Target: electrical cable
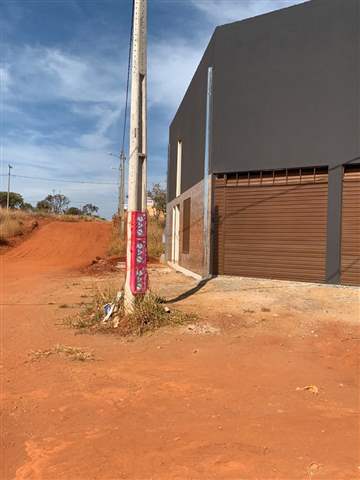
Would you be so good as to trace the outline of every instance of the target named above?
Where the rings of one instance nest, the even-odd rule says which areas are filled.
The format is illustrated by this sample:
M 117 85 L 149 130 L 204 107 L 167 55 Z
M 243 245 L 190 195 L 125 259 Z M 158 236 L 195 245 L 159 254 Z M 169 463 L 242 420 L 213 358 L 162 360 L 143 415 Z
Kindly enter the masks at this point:
M 14 178 L 19 178 L 30 179 L 46 181 L 51 181 L 67 183 L 81 184 L 102 185 L 111 185 L 118 186 L 118 183 L 110 182 L 102 182 L 75 180 L 61 179 L 53 178 L 39 177 L 20 175 L 16 174 L 12 174 L 11 177 Z M 1 174 L 0 176 L 7 176 L 7 174 Z
M 127 122 L 128 100 L 129 95 L 130 77 L 131 63 L 132 43 L 133 33 L 134 11 L 135 7 L 134 4 L 134 0 L 132 0 L 132 9 L 131 24 L 129 41 L 128 56 L 127 80 L 126 88 L 125 107 L 124 113 L 123 132 L 122 138 L 121 153 L 124 153 L 125 138 Z

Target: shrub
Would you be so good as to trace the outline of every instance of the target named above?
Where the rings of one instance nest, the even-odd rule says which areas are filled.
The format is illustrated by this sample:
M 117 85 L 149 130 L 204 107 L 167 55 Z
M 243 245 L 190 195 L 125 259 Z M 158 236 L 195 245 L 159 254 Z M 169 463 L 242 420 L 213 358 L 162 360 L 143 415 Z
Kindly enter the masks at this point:
M 165 225 L 165 219 L 157 219 L 153 217 L 148 217 L 148 257 L 157 259 L 160 258 L 161 254 L 164 253 L 163 236 Z M 126 234 L 123 239 L 120 237 L 119 228 L 119 221 L 117 216 L 113 216 L 112 232 L 108 249 L 108 255 L 113 256 L 126 256 Z
M 19 210 L 6 209 L 0 208 L 0 244 L 7 244 L 9 239 L 17 235 L 22 234 L 25 229 L 24 221 L 28 215 L 26 212 Z
M 139 336 L 167 325 L 179 325 L 193 321 L 197 317 L 192 314 L 187 314 L 174 309 L 168 309 L 164 308 L 163 300 L 155 294 L 150 292 L 142 297 L 138 297 L 135 302 L 133 313 L 129 314 L 125 314 L 123 297 L 117 298 L 117 290 L 113 287 L 109 286 L 102 290 L 96 288 L 91 302 L 83 307 L 76 315 L 65 319 L 66 325 L 84 332 L 101 332 L 114 333 L 124 336 Z M 116 308 L 110 320 L 104 323 L 104 305 L 115 303 Z

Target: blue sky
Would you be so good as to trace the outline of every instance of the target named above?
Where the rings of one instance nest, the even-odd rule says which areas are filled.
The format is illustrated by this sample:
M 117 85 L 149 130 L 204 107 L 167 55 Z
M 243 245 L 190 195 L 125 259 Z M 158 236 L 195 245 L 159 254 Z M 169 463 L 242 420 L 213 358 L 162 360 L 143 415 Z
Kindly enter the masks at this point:
M 116 209 L 117 195 L 117 171 L 111 168 L 117 166 L 116 160 L 106 152 L 118 153 L 120 148 L 125 91 L 131 0 L 0 0 L 0 132 L 1 190 L 6 188 L 7 163 L 14 165 L 13 173 L 35 179 L 13 177 L 12 190 L 22 193 L 25 199 L 33 204 L 54 190 L 68 196 L 75 207 L 90 202 L 99 206 L 101 214 L 109 218 Z M 302 0 L 149 0 L 148 29 L 149 42 L 148 59 L 148 93 L 149 187 L 155 182 L 165 182 L 167 158 L 168 128 L 214 29 L 218 25 L 246 18 L 302 2 Z M 82 181 L 99 183 L 87 184 Z M 50 178 L 55 181 L 42 180 Z

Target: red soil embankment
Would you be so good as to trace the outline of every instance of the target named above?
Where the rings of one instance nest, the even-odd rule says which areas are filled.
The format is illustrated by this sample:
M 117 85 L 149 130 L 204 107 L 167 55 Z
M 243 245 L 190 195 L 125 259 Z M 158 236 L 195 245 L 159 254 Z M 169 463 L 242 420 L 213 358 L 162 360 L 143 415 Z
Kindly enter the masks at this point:
M 54 268 L 64 270 L 79 268 L 87 265 L 97 256 L 102 256 L 106 254 L 110 236 L 111 228 L 110 223 L 104 222 L 65 222 L 57 221 L 46 224 L 42 227 L 21 244 L 3 255 L 3 259 L 5 266 L 18 269 L 33 270 L 34 274 L 38 271 L 52 271 Z

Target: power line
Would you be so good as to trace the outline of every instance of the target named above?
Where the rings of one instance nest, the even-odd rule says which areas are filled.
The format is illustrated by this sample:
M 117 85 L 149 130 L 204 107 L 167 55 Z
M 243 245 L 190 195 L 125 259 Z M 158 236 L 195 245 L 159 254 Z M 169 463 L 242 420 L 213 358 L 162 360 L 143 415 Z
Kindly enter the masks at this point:
M 124 150 L 125 139 L 127 120 L 128 100 L 129 94 L 130 76 L 131 64 L 132 42 L 133 32 L 134 10 L 135 9 L 134 5 L 134 1 L 132 1 L 132 11 L 131 24 L 129 41 L 128 56 L 127 82 L 126 87 L 126 94 L 125 105 L 124 116 L 123 131 L 121 151 L 123 154 Z
M 79 181 L 64 179 L 51 178 L 41 177 L 37 177 L 13 174 L 12 177 L 22 178 L 26 179 L 30 179 L 46 181 L 50 181 L 61 182 L 79 184 L 103 185 L 111 185 L 118 186 L 118 183 L 110 182 L 103 182 L 85 181 L 77 180 Z M 5 174 L 0 174 L 0 176 L 8 176 Z

